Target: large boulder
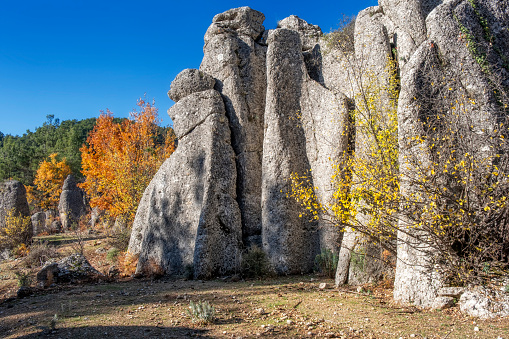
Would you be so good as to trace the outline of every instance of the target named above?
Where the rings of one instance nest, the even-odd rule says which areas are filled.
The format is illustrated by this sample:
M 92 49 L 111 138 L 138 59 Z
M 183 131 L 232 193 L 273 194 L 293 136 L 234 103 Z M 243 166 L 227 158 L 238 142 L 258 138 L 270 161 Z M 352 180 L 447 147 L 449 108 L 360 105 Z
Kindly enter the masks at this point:
M 6 180 L 0 184 L 0 228 L 4 228 L 6 226 L 5 219 L 9 214 L 16 216 L 26 217 L 30 215 L 29 208 L 26 196 L 26 190 L 24 186 L 21 182 L 13 180 Z M 28 227 L 24 236 L 29 242 L 33 234 L 32 227 Z
M 14 180 L 6 180 L 0 184 L 0 225 L 4 226 L 3 221 L 6 215 L 12 210 L 14 215 L 29 216 L 29 208 L 26 196 L 26 190 L 24 186 L 21 182 Z
M 95 269 L 82 254 L 75 253 L 56 262 L 47 262 L 36 275 L 37 285 L 41 287 L 48 287 L 53 284 L 72 282 L 71 283 L 91 281 L 105 276 Z
M 174 123 L 179 145 L 176 151 L 162 165 L 145 191 L 135 217 L 129 248 L 129 252 L 139 256 L 137 272 L 141 274 L 157 268 L 162 268 L 167 274 L 176 275 L 184 274 L 189 267 L 193 267 L 195 278 L 205 278 L 235 272 L 239 268 L 241 256 L 242 234 L 240 212 L 236 198 L 236 184 L 235 156 L 230 142 L 231 138 L 222 97 L 219 92 L 211 89 L 192 93 L 179 100 L 168 112 Z
M 204 91 L 209 89 L 213 89 L 215 84 L 215 79 L 211 76 L 207 74 L 196 69 L 185 69 L 177 75 L 177 77 L 172 81 L 170 90 L 167 95 L 174 101 L 176 102 L 190 94 L 197 92 Z
M 74 226 L 78 224 L 80 217 L 86 213 L 86 207 L 84 203 L 84 195 L 82 190 L 78 188 L 75 179 L 71 173 L 66 179 L 63 185 L 59 203 L 58 208 L 59 213 L 61 222 L 64 229 L 69 229 Z
M 216 15 L 205 36 L 204 55 L 200 69 L 217 79 L 216 88 L 222 95 L 231 132 L 233 149 L 235 154 L 237 173 L 237 200 L 242 214 L 243 236 L 246 246 L 253 244 L 261 245 L 261 182 L 262 172 L 261 167 L 263 143 L 263 129 L 266 89 L 266 47 L 259 41 L 264 30 L 263 23 L 264 18 L 263 14 L 248 7 L 241 7 Z

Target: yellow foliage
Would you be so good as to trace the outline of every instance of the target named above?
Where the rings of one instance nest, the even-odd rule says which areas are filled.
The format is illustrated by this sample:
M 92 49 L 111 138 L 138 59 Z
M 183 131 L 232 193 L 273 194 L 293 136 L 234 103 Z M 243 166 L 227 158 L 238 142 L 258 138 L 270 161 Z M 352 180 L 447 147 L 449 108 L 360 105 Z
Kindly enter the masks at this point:
M 17 249 L 20 245 L 24 245 L 26 249 L 29 242 L 30 229 L 31 225 L 31 219 L 29 216 L 25 217 L 14 213 L 14 209 L 11 209 L 4 218 L 4 227 L 0 229 L 0 249 Z
M 340 161 L 333 164 L 334 174 L 331 179 L 335 188 L 333 204 L 321 205 L 307 175 L 300 175 L 293 173 L 291 177 L 291 192 L 287 195 L 301 203 L 316 220 L 323 214 L 333 218 L 337 225 L 343 228 L 349 226 L 354 229 L 360 230 L 374 239 L 382 240 L 395 239 L 396 231 L 396 219 L 400 201 L 399 186 L 398 141 L 397 102 L 399 91 L 399 80 L 397 76 L 396 65 L 394 61 L 390 61 L 387 66 L 387 83 L 379 83 L 378 78 L 372 75 L 367 77 L 370 81 L 363 84 L 363 90 L 356 97 L 356 108 L 351 113 L 352 119 L 355 123 L 355 128 L 361 148 L 356 154 L 353 150 L 345 151 Z M 367 216 L 367 224 L 362 224 L 363 220 L 356 217 L 360 213 Z
M 68 175 L 71 174 L 71 169 L 64 157 L 61 161 L 57 161 L 58 153 L 54 153 L 49 156 L 49 161 L 45 160 L 40 163 L 34 181 L 35 189 L 30 186 L 26 187 L 27 191 L 27 199 L 30 203 L 34 203 L 42 209 L 57 209 L 62 189 L 63 184 Z
M 119 262 L 119 269 L 123 277 L 124 276 L 130 276 L 134 274 L 135 273 L 138 261 L 138 255 L 135 255 L 128 251 L 121 253 L 118 258 Z

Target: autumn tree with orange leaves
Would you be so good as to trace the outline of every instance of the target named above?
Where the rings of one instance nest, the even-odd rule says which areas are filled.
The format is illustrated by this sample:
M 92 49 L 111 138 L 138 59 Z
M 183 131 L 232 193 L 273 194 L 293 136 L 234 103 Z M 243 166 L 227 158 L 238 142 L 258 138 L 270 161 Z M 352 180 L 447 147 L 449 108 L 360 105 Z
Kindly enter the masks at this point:
M 49 161 L 43 160 L 38 167 L 34 181 L 35 187 L 31 186 L 27 187 L 27 197 L 30 203 L 39 207 L 43 210 L 52 209 L 56 210 L 58 206 L 63 184 L 68 175 L 71 174 L 71 169 L 64 157 L 61 161 L 57 160 L 58 153 L 54 153 L 49 156 Z
M 141 99 L 137 103 L 140 112 L 135 111 L 130 114 L 130 119 L 126 119 L 119 123 L 114 123 L 113 114 L 108 110 L 100 115 L 93 130 L 88 136 L 87 143 L 80 149 L 82 158 L 82 172 L 86 179 L 84 183 L 80 185 L 86 192 L 90 198 L 91 206 L 106 210 L 112 218 L 121 217 L 129 226 L 134 219 L 137 207 L 144 191 L 164 160 L 169 157 L 175 148 L 175 136 L 171 128 L 162 136 L 157 113 L 157 107 Z

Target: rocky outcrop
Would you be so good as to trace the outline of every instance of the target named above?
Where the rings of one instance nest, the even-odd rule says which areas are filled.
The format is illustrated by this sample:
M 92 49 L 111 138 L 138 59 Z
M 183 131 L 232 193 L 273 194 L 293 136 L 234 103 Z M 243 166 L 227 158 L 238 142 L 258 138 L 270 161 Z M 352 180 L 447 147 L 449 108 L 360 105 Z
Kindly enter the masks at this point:
M 370 7 L 360 12 L 356 19 L 355 25 L 354 42 L 355 56 L 352 61 L 354 64 L 348 67 L 354 74 L 354 79 L 350 80 L 353 88 L 353 100 L 357 107 L 363 107 L 366 99 L 363 93 L 373 91 L 373 87 L 380 88 L 386 87 L 388 79 L 388 73 L 387 69 L 392 56 L 390 40 L 384 22 L 383 11 L 378 7 Z M 363 284 L 379 280 L 383 273 L 384 268 L 381 258 L 382 249 L 366 236 L 347 227 L 339 255 L 339 262 L 336 277 L 336 285 L 348 283 L 354 285 Z M 371 157 L 371 151 L 376 141 L 371 138 L 372 131 L 368 129 L 370 116 L 364 112 L 355 116 L 355 152 L 356 162 L 361 163 Z M 357 213 L 356 218 L 357 222 L 362 225 L 369 225 L 371 216 L 362 213 L 362 207 Z M 382 98 L 386 103 L 385 108 L 389 107 L 388 99 Z
M 71 282 L 73 283 L 78 282 L 91 281 L 105 276 L 95 269 L 82 254 L 75 253 L 57 262 L 47 262 L 36 275 L 37 285 L 40 287 L 48 287 L 55 284 Z
M 336 50 L 318 28 L 293 15 L 280 21 L 276 30 L 265 30 L 261 13 L 244 6 L 216 15 L 205 35 L 204 57 L 199 70 L 185 70 L 173 81 L 169 95 L 177 103 L 169 110 L 179 142 L 178 149 L 162 166 L 145 193 L 137 213 L 129 250 L 140 255 L 139 272 L 149 265 L 159 265 L 171 274 L 182 274 L 187 266 L 193 265 L 197 277 L 207 277 L 234 271 L 238 266 L 241 249 L 254 244 L 261 244 L 276 272 L 282 274 L 307 272 L 312 269 L 315 254 L 325 247 L 340 253 L 336 283 L 364 284 L 388 274 L 382 262 L 382 247 L 348 227 L 342 240 L 337 230 L 320 221 L 309 221 L 299 204 L 287 197 L 292 173 L 308 176 L 310 186 L 323 204 L 333 201 L 336 188 L 331 178 L 336 174 L 331 164 L 338 163 L 347 152 L 353 152 L 357 160 L 369 159 L 374 140 L 363 130 L 370 118 L 350 112 L 367 104 L 366 87 L 374 86 L 380 89 L 380 105 L 389 105 L 396 101 L 382 89 L 389 89 L 388 65 L 394 66 L 401 82 L 397 110 L 399 145 L 400 192 L 404 198 L 417 191 L 408 179 L 417 170 L 407 160 L 416 154 L 420 165 L 425 166 L 432 160 L 426 150 L 408 141 L 423 134 L 423 119 L 434 113 L 453 114 L 442 109 L 455 100 L 462 101 L 470 116 L 459 122 L 465 125 L 466 134 L 482 139 L 501 117 L 496 114 L 497 97 L 489 88 L 495 83 L 507 86 L 509 79 L 506 57 L 509 53 L 507 0 L 420 0 L 398 1 L 380 0 L 378 5 L 358 13 L 351 43 L 342 50 Z M 394 295 L 396 300 L 428 307 L 447 307 L 452 299 L 438 293 L 443 284 L 442 278 L 423 269 L 434 255 L 418 228 L 405 229 L 412 223 L 401 215 L 399 219 L 398 250 Z M 479 158 L 496 152 L 480 141 L 470 153 Z M 363 214 L 362 201 L 355 216 L 357 223 L 368 225 L 375 219 Z M 484 40 L 487 49 L 479 55 L 480 41 L 472 41 L 477 36 Z M 384 113 L 377 119 L 384 124 L 390 118 Z
M 30 215 L 29 208 L 26 196 L 26 190 L 24 186 L 21 182 L 13 180 L 8 180 L 0 183 L 0 228 L 5 227 L 5 217 L 12 213 L 11 215 L 26 217 Z M 30 240 L 32 236 L 32 229 L 30 226 L 26 232 L 25 239 Z
M 96 225 L 97 225 L 103 221 L 104 220 L 102 220 L 105 215 L 105 211 L 97 207 L 93 207 L 95 208 L 92 208 L 90 217 L 89 226 L 92 228 L 96 227 Z
M 213 84 L 208 81 L 208 74 L 201 78 L 202 83 L 194 86 L 195 90 L 207 89 L 189 94 L 178 101 L 168 112 L 175 124 L 175 132 L 179 140 L 178 148 L 163 164 L 147 188 L 141 200 L 134 222 L 129 248 L 130 252 L 139 256 L 137 272 L 142 273 L 155 267 L 161 267 L 167 274 L 182 275 L 188 267 L 193 267 L 195 277 L 207 278 L 236 271 L 239 267 L 241 258 L 242 232 L 240 212 L 236 198 L 236 184 L 235 156 L 230 142 L 231 138 L 222 97 L 219 92 L 211 88 Z M 172 83 L 172 88 L 192 88 L 191 84 L 180 84 L 191 80 L 185 76 L 178 76 Z
M 77 187 L 77 185 L 74 177 L 71 173 L 66 179 L 63 185 L 59 203 L 58 208 L 59 213 L 61 222 L 64 229 L 69 229 L 78 225 L 80 217 L 86 213 L 86 207 L 84 203 L 83 191 Z
M 31 216 L 32 227 L 34 236 L 35 235 L 37 235 L 42 232 L 46 229 L 46 214 L 43 212 L 37 212 Z
M 483 139 L 482 135 L 494 130 L 497 123 L 496 106 L 497 99 L 493 95 L 491 87 L 495 78 L 503 83 L 509 81 L 508 73 L 503 64 L 504 56 L 509 55 L 508 32 L 500 27 L 509 27 L 509 18 L 502 8 L 508 8 L 508 2 L 483 0 L 473 2 L 465 1 L 447 1 L 435 6 L 435 2 L 429 1 L 415 2 L 420 5 L 425 16 L 426 39 L 421 39 L 402 71 L 401 90 L 398 109 L 400 150 L 400 159 L 403 178 L 401 188 L 401 193 L 407 196 L 416 191 L 409 179 L 416 170 L 415 164 L 408 162 L 412 155 L 419 154 L 419 161 L 426 163 L 431 161 L 430 154 L 423 148 L 409 141 L 415 136 L 423 133 L 421 121 L 429 114 L 440 112 L 452 102 L 456 102 L 469 112 L 468 119 L 457 120 L 459 125 L 466 124 L 462 138 L 470 138 L 477 141 L 466 151 L 482 160 L 492 152 Z M 427 244 L 419 241 L 419 229 L 409 232 L 399 232 L 398 258 L 394 294 L 396 300 L 413 303 L 426 307 L 432 305 L 437 296 L 437 291 L 443 282 L 439 275 L 432 275 L 422 267 L 429 267 L 431 258 L 436 254 Z M 470 39 L 486 39 L 486 30 L 492 34 L 484 61 L 480 63 L 475 53 L 484 48 L 482 42 L 467 41 L 466 35 L 470 34 Z M 405 229 L 411 222 L 402 218 L 399 229 Z M 430 98 L 440 92 L 447 93 L 430 102 Z M 475 44 L 479 50 L 472 50 L 471 44 Z M 447 114 L 454 114 L 454 109 L 450 109 Z
M 236 188 L 238 204 L 242 212 L 243 238 L 247 246 L 251 244 L 261 244 L 261 196 L 262 174 L 261 164 L 263 141 L 263 129 L 266 89 L 266 51 L 267 47 L 263 45 L 262 39 L 264 14 L 246 7 L 241 7 L 216 15 L 213 20 L 205 35 L 204 56 L 200 69 L 217 79 L 216 88 L 222 95 L 231 133 L 231 141 L 235 154 L 237 174 Z
M 22 183 L 18 181 L 12 180 L 8 180 L 0 183 L 0 222 L 4 223 L 3 222 L 3 218 L 12 210 L 14 215 L 29 216 L 29 209 L 26 196 L 26 191 Z

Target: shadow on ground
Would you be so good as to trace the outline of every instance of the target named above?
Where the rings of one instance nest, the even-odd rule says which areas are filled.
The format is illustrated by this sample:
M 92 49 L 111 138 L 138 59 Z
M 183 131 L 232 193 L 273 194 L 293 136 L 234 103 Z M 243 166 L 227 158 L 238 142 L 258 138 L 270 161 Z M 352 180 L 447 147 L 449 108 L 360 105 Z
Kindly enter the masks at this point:
M 17 338 L 39 338 L 43 337 L 50 338 L 71 338 L 75 339 L 82 338 L 164 338 L 182 338 L 186 337 L 205 338 L 213 338 L 207 335 L 208 330 L 202 329 L 194 329 L 186 327 L 174 327 L 134 326 L 103 326 L 85 327 L 76 328 L 58 328 L 53 331 L 47 328 L 41 328 L 39 332 L 19 337 Z

